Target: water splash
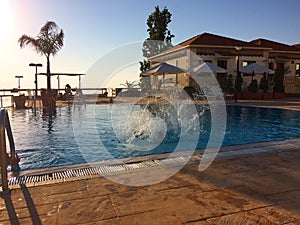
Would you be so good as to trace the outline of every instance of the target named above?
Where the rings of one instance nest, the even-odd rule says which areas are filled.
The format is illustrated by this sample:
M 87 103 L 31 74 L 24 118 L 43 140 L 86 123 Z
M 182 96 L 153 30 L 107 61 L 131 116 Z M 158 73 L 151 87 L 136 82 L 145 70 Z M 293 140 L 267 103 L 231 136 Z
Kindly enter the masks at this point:
M 166 135 L 167 131 L 167 127 L 164 120 L 158 117 L 153 116 L 149 110 L 145 107 L 140 106 L 136 106 L 128 109 L 130 113 L 124 113 L 126 124 L 124 124 L 124 120 L 118 121 L 114 121 L 114 130 L 117 135 L 119 141 L 125 144 L 127 148 L 134 150 L 143 151 L 150 151 L 156 147 L 162 142 Z

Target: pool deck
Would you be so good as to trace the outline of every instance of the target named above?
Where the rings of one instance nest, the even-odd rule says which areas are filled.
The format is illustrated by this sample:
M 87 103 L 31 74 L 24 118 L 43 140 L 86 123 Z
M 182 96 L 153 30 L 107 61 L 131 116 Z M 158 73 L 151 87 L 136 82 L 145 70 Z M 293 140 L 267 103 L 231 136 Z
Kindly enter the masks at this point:
M 264 100 L 238 100 L 237 104 L 232 101 L 229 102 L 229 104 L 234 104 L 252 106 L 258 107 L 277 108 L 295 110 L 300 110 L 300 98 L 284 98 L 286 99 Z
M 202 172 L 198 170 L 199 162 L 196 158 L 173 176 L 163 182 L 148 186 L 137 187 L 118 184 L 100 176 L 83 177 L 66 182 L 57 182 L 41 185 L 30 185 L 22 184 L 8 192 L 0 194 L 0 225 L 5 224 L 133 224 L 198 224 L 202 225 L 219 224 L 300 224 L 300 139 L 229 147 L 224 148 L 217 159 L 212 163 L 208 169 Z M 245 101 L 230 104 L 237 104 L 266 107 L 285 108 L 296 110 L 300 110 L 300 99 L 285 99 L 283 100 Z M 123 178 L 129 183 L 133 172 L 142 179 L 148 176 L 162 175 L 168 171 L 168 167 L 153 167 L 148 170 L 134 170 L 122 174 Z

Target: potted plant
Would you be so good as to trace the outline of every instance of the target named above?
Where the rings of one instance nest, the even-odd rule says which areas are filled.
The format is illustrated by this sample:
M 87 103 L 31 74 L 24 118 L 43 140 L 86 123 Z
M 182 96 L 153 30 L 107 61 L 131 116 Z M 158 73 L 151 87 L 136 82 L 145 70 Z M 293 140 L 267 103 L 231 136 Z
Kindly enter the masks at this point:
M 119 84 L 125 87 L 126 88 L 123 88 L 128 90 L 122 92 L 122 96 L 127 97 L 139 97 L 140 95 L 140 91 L 137 89 L 138 85 L 136 82 L 137 81 L 130 81 L 126 80 L 124 84 Z
M 261 89 L 263 93 L 262 96 L 263 99 L 271 99 L 273 98 L 273 94 L 271 93 L 266 92 L 269 90 L 269 83 L 267 77 L 266 79 L 266 75 L 264 72 L 263 76 L 260 81 L 259 88 L 260 89 Z
M 55 108 L 56 106 L 56 101 L 57 91 L 52 89 L 52 90 L 41 89 L 41 96 L 43 107 L 48 108 Z
M 226 77 L 224 87 L 224 92 L 233 93 L 234 91 L 234 85 L 233 78 L 231 74 L 230 74 Z
M 282 69 L 276 70 L 274 75 L 273 82 L 274 86 L 273 87 L 273 97 L 276 98 L 284 98 L 285 96 L 284 91 L 284 75 L 290 72 L 289 68 L 287 67 Z
M 262 98 L 261 93 L 258 92 L 259 87 L 258 84 L 257 80 L 255 78 L 254 81 L 253 79 L 248 87 L 248 92 L 244 95 L 246 99 L 258 100 Z
M 234 86 L 235 103 L 236 101 L 237 103 L 237 99 L 242 99 L 243 97 L 242 89 L 243 79 L 241 76 L 240 72 L 238 70 L 237 75 Z
M 16 108 L 18 109 L 22 109 L 26 108 L 25 105 L 27 98 L 24 94 L 17 96 L 13 96 L 13 100 Z

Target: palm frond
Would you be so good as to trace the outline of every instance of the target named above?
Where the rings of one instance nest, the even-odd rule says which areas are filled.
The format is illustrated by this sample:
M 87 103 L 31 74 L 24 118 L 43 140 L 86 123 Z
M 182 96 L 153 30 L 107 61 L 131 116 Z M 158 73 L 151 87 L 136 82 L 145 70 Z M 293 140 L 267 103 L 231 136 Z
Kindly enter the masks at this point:
M 119 85 L 126 87 L 125 88 L 131 89 L 129 88 L 132 88 L 139 86 L 138 85 L 136 81 L 130 81 L 126 80 L 125 83 Z
M 49 33 L 53 30 L 57 30 L 58 28 L 57 24 L 55 22 L 51 21 L 47 21 L 45 25 L 41 28 L 40 33 L 44 33 L 48 34 Z
M 27 45 L 33 45 L 31 46 L 36 47 L 38 45 L 38 41 L 34 38 L 24 34 L 25 35 L 23 35 L 18 39 L 19 45 L 20 43 L 20 48 L 22 48 L 26 46 Z
M 55 55 L 63 46 L 64 34 L 62 30 L 58 33 L 59 34 L 53 35 L 52 40 L 53 38 L 52 43 L 52 47 L 51 45 L 52 49 L 51 54 Z
M 59 29 L 55 22 L 49 21 L 40 29 L 40 31 L 38 34 L 35 38 L 33 38 L 27 35 L 23 35 L 19 38 L 18 42 L 19 42 L 21 48 L 22 48 L 27 45 L 31 45 L 36 51 L 36 52 L 46 56 L 47 60 L 47 72 L 51 73 L 50 72 L 50 67 L 49 58 L 51 54 L 54 55 L 60 50 L 63 46 L 64 35 L 63 30 Z M 47 88 L 50 89 L 51 87 L 51 81 L 47 79 Z

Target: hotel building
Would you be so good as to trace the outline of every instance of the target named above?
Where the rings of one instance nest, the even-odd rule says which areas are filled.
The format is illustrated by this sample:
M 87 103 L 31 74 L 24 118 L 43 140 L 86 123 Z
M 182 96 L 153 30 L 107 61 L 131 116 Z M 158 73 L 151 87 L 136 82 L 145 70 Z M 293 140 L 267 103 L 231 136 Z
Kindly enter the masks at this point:
M 184 69 L 189 69 L 195 65 L 199 65 L 199 60 L 206 62 L 210 62 L 227 70 L 227 74 L 216 74 L 217 79 L 221 82 L 223 77 L 229 74 L 231 74 L 235 80 L 237 68 L 237 62 L 236 57 L 239 56 L 239 68 L 247 65 L 251 63 L 256 63 L 274 70 L 286 69 L 286 73 L 284 75 L 284 81 L 285 93 L 289 95 L 295 95 L 300 94 L 300 45 L 289 45 L 265 39 L 256 39 L 248 42 L 244 41 L 208 33 L 203 33 L 187 40 L 161 53 L 149 58 L 152 66 L 159 62 L 165 62 Z M 191 80 L 188 74 L 178 74 L 176 80 L 177 83 L 182 87 L 193 85 Z M 242 73 L 243 83 L 243 89 L 246 89 L 253 77 Z M 259 82 L 262 76 L 263 75 L 256 74 L 254 78 Z

